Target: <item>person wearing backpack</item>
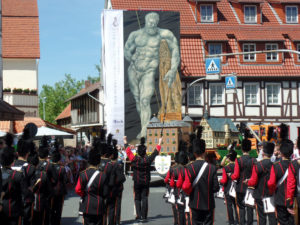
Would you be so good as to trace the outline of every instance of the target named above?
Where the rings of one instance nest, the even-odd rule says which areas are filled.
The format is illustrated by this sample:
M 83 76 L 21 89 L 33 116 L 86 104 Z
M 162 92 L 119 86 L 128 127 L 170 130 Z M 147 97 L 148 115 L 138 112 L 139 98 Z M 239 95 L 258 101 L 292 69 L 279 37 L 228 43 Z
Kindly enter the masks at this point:
M 133 172 L 134 190 L 135 201 L 136 213 L 136 219 L 142 222 L 146 222 L 148 213 L 148 199 L 150 182 L 151 178 L 150 169 L 152 163 L 157 155 L 160 153 L 161 145 L 163 138 L 161 137 L 158 144 L 151 155 L 147 157 L 146 153 L 145 138 L 141 138 L 141 143 L 138 147 L 138 153 L 135 157 L 131 150 L 134 146 L 127 147 L 126 153 L 131 163 L 132 168 Z M 127 144 L 127 140 L 124 136 L 124 144 Z
M 258 214 L 257 217 L 258 225 L 267 225 L 267 217 L 268 215 L 269 225 L 277 224 L 276 215 L 275 217 L 275 212 L 265 213 L 264 208 L 263 202 L 264 198 L 272 197 L 272 195 L 269 191 L 267 183 L 269 179 L 270 175 L 271 168 L 273 164 L 270 159 L 273 154 L 274 150 L 275 144 L 271 142 L 263 142 L 262 156 L 262 160 L 256 163 L 253 168 L 251 178 L 245 181 L 249 187 L 255 188 L 254 191 L 253 196 L 255 200 L 256 208 Z
M 25 190 L 23 197 L 24 204 L 23 213 L 23 225 L 30 225 L 32 221 L 32 207 L 34 199 L 34 195 L 31 188 L 34 183 L 35 175 L 35 167 L 27 161 L 30 152 L 35 151 L 35 145 L 28 135 L 28 130 L 24 129 L 22 138 L 19 140 L 17 146 L 18 158 L 13 164 L 11 169 L 16 170 L 23 173 L 24 180 Z
M 214 214 L 215 204 L 214 193 L 218 192 L 219 188 L 219 185 L 217 177 L 217 170 L 215 166 L 206 162 L 205 157 L 206 148 L 205 141 L 201 139 L 202 131 L 202 126 L 198 127 L 197 137 L 193 141 L 193 152 L 196 158 L 194 162 L 188 165 L 185 171 L 185 177 L 184 182 L 182 186 L 183 191 L 189 196 L 189 205 L 192 216 L 192 225 L 205 224 L 214 224 Z
M 222 184 L 224 188 L 225 200 L 227 211 L 228 220 L 230 225 L 236 224 L 235 223 L 234 214 L 235 212 L 235 217 L 237 222 L 238 218 L 236 203 L 235 198 L 229 195 L 229 191 L 231 187 L 232 184 L 231 175 L 234 171 L 235 161 L 237 156 L 237 152 L 233 149 L 231 149 L 226 157 L 228 164 L 224 167 L 223 168 L 222 179 L 220 180 L 220 184 Z
M 230 176 L 233 181 L 237 181 L 236 190 L 236 199 L 239 212 L 239 223 L 242 225 L 246 224 L 246 214 L 245 209 L 247 212 L 247 223 L 248 225 L 252 225 L 253 223 L 253 208 L 250 206 L 246 206 L 245 203 L 245 198 L 248 187 L 246 183 L 245 184 L 245 180 L 249 179 L 251 175 L 252 169 L 256 161 L 254 158 L 250 157 L 249 153 L 251 150 L 251 141 L 248 139 L 250 136 L 249 130 L 245 130 L 244 139 L 242 142 L 242 150 L 243 154 L 239 159 L 238 157 L 235 161 L 234 173 Z
M 67 189 L 66 185 L 67 181 L 67 177 L 66 172 L 64 167 L 59 164 L 61 157 L 57 144 L 56 145 L 56 149 L 53 151 L 51 159 L 52 158 L 53 175 L 56 181 L 57 181 L 54 187 L 53 195 L 50 208 L 50 224 L 53 225 L 60 225 L 61 223 L 61 218 L 63 207 L 64 202 L 64 198 L 67 193 Z
M 288 207 L 286 199 L 287 199 L 287 180 L 288 170 L 290 163 L 290 158 L 293 152 L 294 145 L 292 141 L 288 139 L 288 127 L 284 124 L 280 124 L 280 130 L 281 144 L 280 146 L 281 160 L 274 163 L 271 169 L 270 177 L 268 181 L 268 187 L 271 194 L 275 193 L 275 204 L 277 215 L 277 219 L 280 225 L 287 225 L 294 224 L 294 219 L 292 215 L 288 212 L 287 207 Z
M 16 225 L 20 224 L 23 210 L 23 204 L 22 195 L 27 192 L 25 189 L 23 173 L 19 171 L 11 169 L 11 167 L 15 159 L 14 148 L 11 147 L 12 142 L 9 142 L 2 152 L 1 156 L 1 160 L 0 162 L 2 166 L 1 170 L 2 176 L 2 189 L 0 199 L 0 212 L 1 224 L 10 225 Z
M 108 182 L 106 173 L 100 168 L 101 155 L 99 150 L 93 147 L 89 152 L 88 159 L 89 167 L 85 170 L 80 173 L 75 190 L 75 191 L 82 199 L 81 209 L 83 213 L 83 225 L 104 225 L 106 207 L 105 206 L 105 200 L 108 194 Z

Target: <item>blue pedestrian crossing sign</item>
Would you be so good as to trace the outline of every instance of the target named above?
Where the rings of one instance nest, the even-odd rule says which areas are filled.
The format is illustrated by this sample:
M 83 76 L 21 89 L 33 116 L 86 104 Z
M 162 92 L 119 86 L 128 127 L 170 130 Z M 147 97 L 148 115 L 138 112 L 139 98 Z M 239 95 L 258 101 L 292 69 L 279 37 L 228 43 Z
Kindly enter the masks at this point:
M 220 58 L 207 58 L 205 61 L 206 74 L 217 74 L 221 72 L 221 63 Z
M 225 85 L 226 89 L 235 89 L 236 87 L 236 76 L 227 76 L 229 77 L 225 77 Z

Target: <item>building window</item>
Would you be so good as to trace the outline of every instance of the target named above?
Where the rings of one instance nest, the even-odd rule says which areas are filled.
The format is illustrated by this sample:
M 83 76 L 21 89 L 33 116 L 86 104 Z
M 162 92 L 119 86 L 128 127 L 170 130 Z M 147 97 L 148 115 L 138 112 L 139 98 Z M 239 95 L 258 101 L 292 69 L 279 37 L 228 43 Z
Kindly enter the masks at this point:
M 269 61 L 278 61 L 278 53 L 276 52 L 272 53 L 267 53 L 266 56 L 266 60 Z M 266 44 L 266 50 L 277 50 L 278 48 L 278 44 Z
M 297 51 L 300 52 L 300 43 L 298 44 L 297 45 Z M 298 61 L 300 61 L 300 55 L 299 53 L 297 59 L 298 57 Z
M 298 23 L 298 7 L 296 6 L 286 6 L 286 23 Z
M 244 88 L 245 94 L 245 99 L 246 105 L 255 105 L 259 104 L 258 99 L 258 85 L 257 83 L 255 84 L 245 84 Z
M 245 24 L 246 23 L 256 23 L 257 21 L 257 11 L 256 6 L 251 6 L 247 5 L 249 6 L 244 6 Z
M 158 143 L 158 139 L 156 137 L 155 139 L 155 143 L 157 144 Z
M 213 22 L 213 5 L 201 5 L 200 9 L 201 11 L 200 10 L 201 18 L 201 22 Z
M 149 128 L 148 133 L 151 134 L 151 129 L 150 130 Z
M 167 147 L 167 152 L 169 152 L 169 147 Z
M 151 146 L 150 145 L 149 150 L 151 153 L 153 148 Z
M 280 84 L 276 83 L 274 84 L 268 84 L 266 85 L 267 91 L 267 104 L 271 105 L 274 104 L 280 104 Z
M 222 52 L 222 44 L 220 43 L 210 43 L 209 46 L 209 53 L 210 55 L 215 54 L 221 54 Z
M 169 144 L 169 138 L 167 138 L 166 141 L 167 144 Z
M 247 43 L 248 44 L 243 44 L 243 52 L 249 52 L 256 51 L 256 46 L 255 44 L 251 44 Z M 255 61 L 256 59 L 256 54 L 248 54 L 244 55 L 244 61 Z
M 172 148 L 174 153 L 176 151 L 176 147 L 174 146 Z
M 165 151 L 164 150 L 164 147 L 161 147 L 161 152 Z
M 189 86 L 188 95 L 188 105 L 201 105 L 202 103 L 202 84 L 196 84 L 194 85 L 190 87 Z
M 224 104 L 223 100 L 225 96 L 224 95 L 224 84 L 211 84 L 210 87 L 210 99 L 211 105 L 219 105 Z

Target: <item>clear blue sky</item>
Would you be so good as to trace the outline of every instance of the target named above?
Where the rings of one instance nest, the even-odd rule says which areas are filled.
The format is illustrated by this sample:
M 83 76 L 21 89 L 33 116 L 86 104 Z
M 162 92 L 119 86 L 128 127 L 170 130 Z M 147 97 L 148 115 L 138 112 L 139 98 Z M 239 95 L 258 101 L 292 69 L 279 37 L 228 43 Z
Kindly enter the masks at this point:
M 51 85 L 63 79 L 65 73 L 69 73 L 78 80 L 86 79 L 88 75 L 97 76 L 97 71 L 94 64 L 100 64 L 101 48 L 101 33 L 100 16 L 104 6 L 104 0 L 38 0 L 40 35 L 40 50 L 39 73 L 39 91 L 41 91 L 42 85 L 46 84 Z

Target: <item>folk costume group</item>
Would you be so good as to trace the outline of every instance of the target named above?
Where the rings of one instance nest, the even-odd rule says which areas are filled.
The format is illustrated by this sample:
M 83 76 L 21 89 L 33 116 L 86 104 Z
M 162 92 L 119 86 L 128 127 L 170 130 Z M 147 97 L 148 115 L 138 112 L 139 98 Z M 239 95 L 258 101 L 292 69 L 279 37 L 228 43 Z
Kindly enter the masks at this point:
M 199 225 L 214 224 L 215 194 L 222 192 L 227 209 L 228 223 L 224 217 L 224 224 L 245 224 L 249 225 L 253 224 L 253 214 L 256 210 L 257 225 L 271 224 L 291 225 L 299 224 L 299 211 L 297 206 L 300 202 L 300 176 L 299 178 L 300 160 L 298 158 L 291 160 L 294 150 L 294 145 L 292 141 L 288 139 L 288 127 L 284 124 L 280 124 L 280 141 L 275 143 L 273 136 L 274 128 L 269 129 L 268 136 L 268 140 L 263 142 L 262 155 L 262 159 L 259 160 L 250 156 L 251 147 L 250 134 L 247 128 L 241 146 L 243 154 L 237 158 L 237 153 L 234 148 L 236 143 L 232 144 L 227 155 L 222 162 L 222 178 L 218 181 L 217 174 L 217 170 L 215 166 L 205 161 L 205 141 L 201 139 L 202 127 L 198 128 L 197 136 L 193 135 L 190 136 L 190 148 L 184 144 L 180 144 L 179 151 L 175 157 L 175 163 L 170 169 L 165 179 L 167 190 L 164 197 L 167 198 L 167 202 L 171 203 L 174 217 L 174 225 Z M 297 148 L 300 149 L 300 138 L 298 138 Z
M 191 134 L 189 143 L 180 142 L 178 151 L 175 156 L 175 164 L 171 167 L 164 180 L 167 186 L 166 199 L 171 203 L 174 217 L 174 224 L 183 225 L 214 224 L 215 194 L 223 192 L 227 210 L 229 224 L 253 224 L 253 216 L 254 208 L 257 213 L 257 224 L 287 224 L 291 225 L 298 224 L 298 218 L 294 214 L 299 215 L 298 208 L 293 207 L 299 203 L 300 190 L 299 159 L 290 160 L 294 150 L 293 142 L 288 139 L 288 128 L 283 123 L 280 127 L 280 143 L 274 144 L 272 138 L 272 129 L 270 129 L 269 139 L 263 143 L 262 156 L 261 160 L 250 157 L 251 144 L 247 131 L 241 144 L 243 155 L 238 157 L 233 144 L 227 156 L 222 162 L 222 178 L 218 181 L 216 165 L 206 162 L 206 150 L 205 141 L 201 139 L 202 127 L 198 128 L 197 135 Z M 50 148 L 49 143 L 45 137 L 37 150 L 29 131 L 24 129 L 23 135 L 17 145 L 17 156 L 12 145 L 13 140 L 11 136 L 7 135 L 5 148 L 1 149 L 0 192 L 0 218 L 1 224 L 14 225 L 60 225 L 64 199 L 67 193 L 66 182 L 66 171 L 59 163 L 61 155 L 57 144 Z M 76 193 L 81 197 L 79 209 L 84 225 L 113 225 L 120 224 L 121 206 L 123 187 L 126 178 L 123 171 L 124 167 L 117 160 L 118 156 L 117 143 L 110 134 L 106 139 L 104 131 L 102 137 L 94 139 L 93 146 L 88 154 L 89 167 L 80 173 L 75 189 Z M 124 142 L 128 159 L 130 160 L 133 172 L 134 190 L 134 199 L 136 211 L 136 221 L 141 222 L 147 222 L 148 216 L 148 199 L 151 176 L 150 172 L 153 161 L 160 152 L 162 141 L 162 137 L 151 155 L 146 154 L 145 139 L 141 139 L 141 143 L 133 155 L 134 146 L 128 144 L 125 136 Z M 297 142 L 300 148 L 300 138 Z M 278 148 L 280 155 L 275 149 Z

